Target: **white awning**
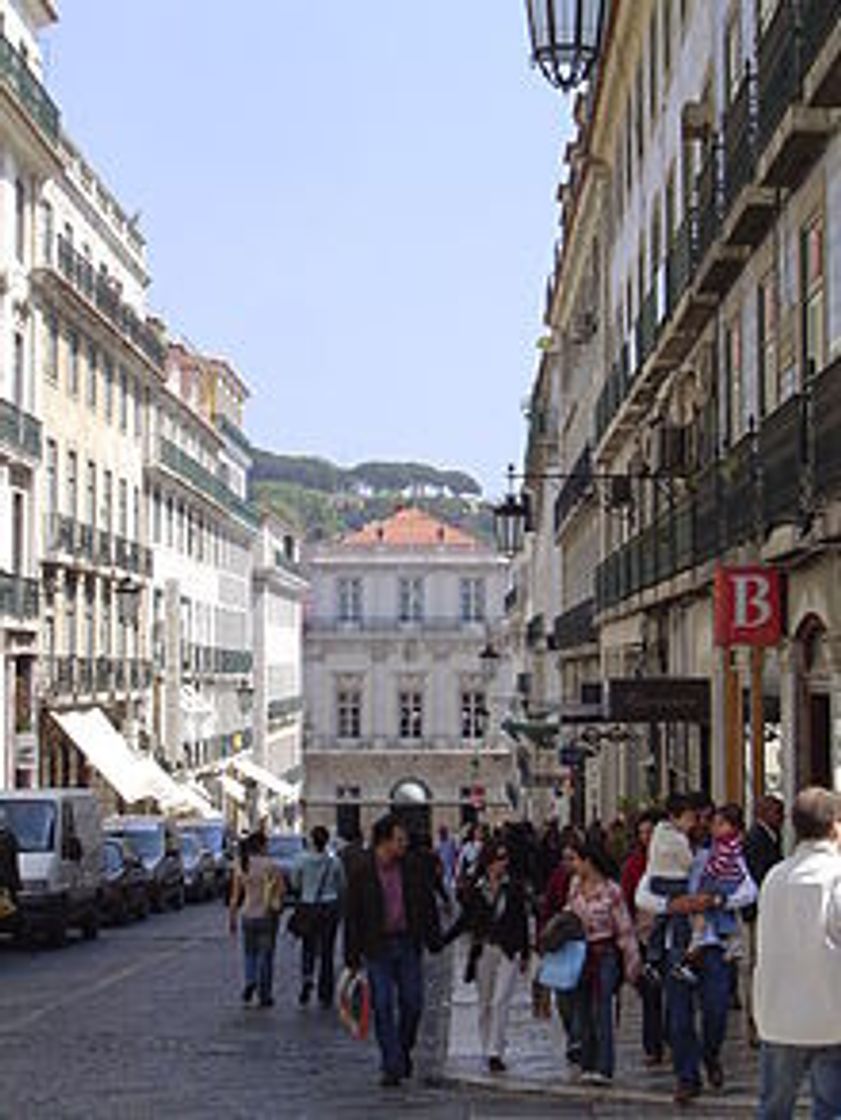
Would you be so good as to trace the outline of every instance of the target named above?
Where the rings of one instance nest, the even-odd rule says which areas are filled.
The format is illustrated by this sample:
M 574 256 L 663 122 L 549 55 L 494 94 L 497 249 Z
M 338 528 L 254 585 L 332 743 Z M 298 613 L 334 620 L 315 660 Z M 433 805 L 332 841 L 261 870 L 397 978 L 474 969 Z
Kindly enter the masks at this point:
M 227 762 L 243 777 L 250 779 L 263 786 L 287 801 L 297 799 L 299 795 L 299 789 L 255 762 L 249 756 L 241 754 L 232 756 Z
M 200 719 L 208 718 L 214 714 L 214 707 L 202 697 L 200 693 L 194 688 L 182 685 L 180 691 L 180 708 L 185 715 Z
M 244 786 L 235 779 L 224 773 L 218 777 L 224 793 L 239 804 L 244 805 L 246 801 L 246 791 Z
M 140 758 L 107 718 L 100 708 L 95 707 L 85 711 L 51 712 L 53 718 L 86 758 L 125 802 L 132 803 L 143 800 L 149 796 L 148 779 L 139 766 Z

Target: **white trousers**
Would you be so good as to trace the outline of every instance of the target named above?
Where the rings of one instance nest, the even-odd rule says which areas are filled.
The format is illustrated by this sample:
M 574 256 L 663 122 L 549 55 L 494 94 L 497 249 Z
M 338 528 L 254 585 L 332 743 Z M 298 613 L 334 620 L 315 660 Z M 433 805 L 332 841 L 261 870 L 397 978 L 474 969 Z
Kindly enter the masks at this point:
M 506 1031 L 509 1011 L 519 968 L 519 958 L 509 959 L 498 946 L 486 943 L 477 962 L 476 980 L 478 991 L 478 1024 L 483 1057 L 503 1057 L 506 1044 Z

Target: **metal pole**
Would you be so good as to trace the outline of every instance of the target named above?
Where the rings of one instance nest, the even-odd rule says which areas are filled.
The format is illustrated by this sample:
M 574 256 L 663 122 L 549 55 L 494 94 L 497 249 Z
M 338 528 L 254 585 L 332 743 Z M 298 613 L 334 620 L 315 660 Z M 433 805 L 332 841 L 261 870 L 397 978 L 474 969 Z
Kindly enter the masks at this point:
M 752 802 L 754 808 L 764 793 L 765 777 L 763 685 L 764 650 L 758 646 L 751 649 L 751 736 L 752 758 Z

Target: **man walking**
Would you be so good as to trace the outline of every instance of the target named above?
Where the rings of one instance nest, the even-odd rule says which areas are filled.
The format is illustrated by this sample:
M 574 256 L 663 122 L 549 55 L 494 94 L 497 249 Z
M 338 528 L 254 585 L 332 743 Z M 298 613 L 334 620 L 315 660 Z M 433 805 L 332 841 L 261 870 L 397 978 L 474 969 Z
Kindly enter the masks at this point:
M 760 1120 L 786 1120 L 793 1116 L 798 1091 L 804 1077 L 809 1074 L 815 1120 L 837 1120 L 841 1115 L 841 795 L 814 786 L 798 794 L 791 813 L 797 844 L 792 855 L 769 871 L 759 897 L 757 939 L 757 964 L 754 980 L 754 1008 L 761 1045 L 760 1074 Z
M 398 815 L 389 813 L 374 824 L 371 849 L 362 854 L 351 870 L 348 887 L 345 926 L 345 953 L 347 966 L 355 972 L 364 962 L 370 986 L 376 1034 L 382 1061 L 382 1085 L 395 1086 L 412 1073 L 412 1052 L 416 1039 L 423 1003 L 422 954 L 424 946 L 437 951 L 442 945 L 436 905 L 423 851 L 408 851 L 408 834 Z

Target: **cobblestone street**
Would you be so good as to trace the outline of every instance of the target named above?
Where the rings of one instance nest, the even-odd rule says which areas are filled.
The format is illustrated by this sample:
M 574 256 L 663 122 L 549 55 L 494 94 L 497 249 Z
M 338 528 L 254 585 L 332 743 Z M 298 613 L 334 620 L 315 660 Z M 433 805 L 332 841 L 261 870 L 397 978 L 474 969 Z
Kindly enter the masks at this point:
M 639 1104 L 623 1106 L 621 1101 L 551 1100 L 539 1093 L 495 1095 L 480 1086 L 436 1085 L 446 1051 L 451 960 L 433 957 L 427 971 L 427 1006 L 414 1083 L 395 1091 L 378 1086 L 376 1045 L 351 1041 L 333 1013 L 297 1008 L 297 960 L 288 936 L 281 937 L 276 974 L 276 1005 L 270 1012 L 243 1008 L 238 1000 L 241 984 L 239 950 L 226 933 L 224 910 L 217 904 L 206 904 L 121 929 L 103 931 L 97 943 L 72 942 L 65 951 L 28 951 L 0 944 L 0 1036 L 2 1040 L 1 1120 L 118 1118 L 122 1120 L 216 1118 L 422 1117 L 431 1120 L 496 1120 L 552 1116 L 605 1117 L 640 1114 Z M 671 1115 L 671 1110 L 652 1110 L 644 1115 Z

